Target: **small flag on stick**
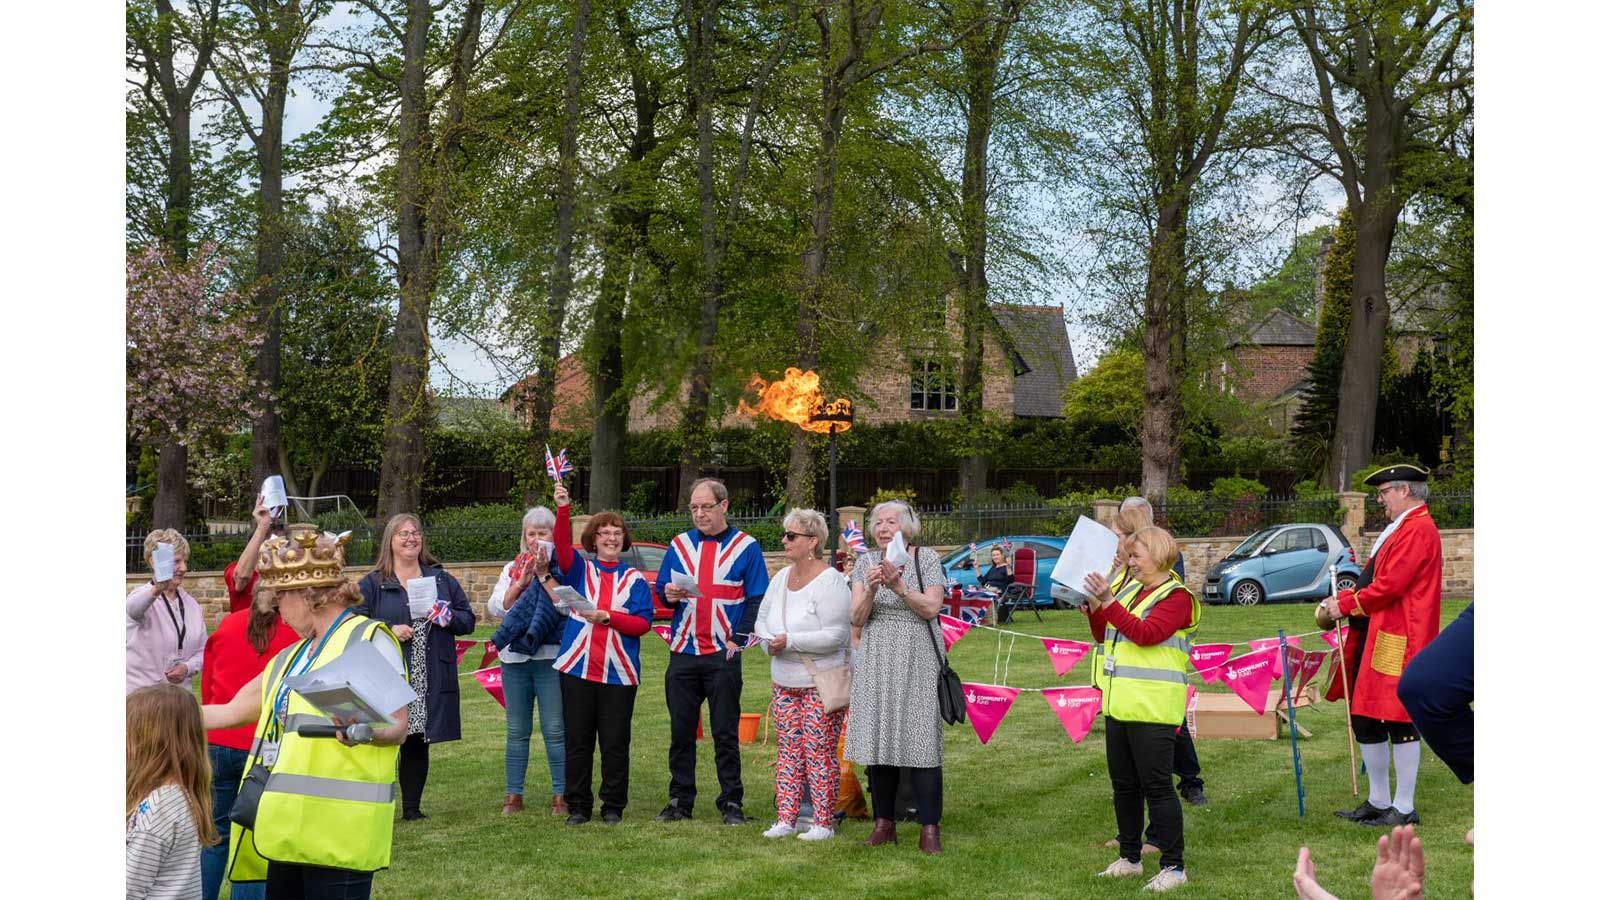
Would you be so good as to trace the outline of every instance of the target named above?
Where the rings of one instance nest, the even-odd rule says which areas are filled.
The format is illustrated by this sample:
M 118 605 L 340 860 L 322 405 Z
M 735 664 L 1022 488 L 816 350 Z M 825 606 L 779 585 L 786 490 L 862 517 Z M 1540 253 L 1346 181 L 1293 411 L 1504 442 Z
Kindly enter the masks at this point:
M 573 467 L 568 459 L 567 451 L 564 447 L 559 453 L 553 456 L 547 443 L 546 448 L 546 465 L 547 473 L 553 481 L 560 482 L 566 474 L 570 473 Z

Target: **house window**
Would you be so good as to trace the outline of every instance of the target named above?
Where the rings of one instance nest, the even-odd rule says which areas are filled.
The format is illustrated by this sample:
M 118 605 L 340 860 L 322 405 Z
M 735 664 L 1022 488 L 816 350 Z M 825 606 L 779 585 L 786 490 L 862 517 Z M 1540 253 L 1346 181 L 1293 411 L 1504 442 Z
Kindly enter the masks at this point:
M 910 409 L 916 411 L 953 411 L 957 409 L 957 387 L 955 378 L 943 361 L 930 359 L 913 359 L 911 363 L 911 384 Z

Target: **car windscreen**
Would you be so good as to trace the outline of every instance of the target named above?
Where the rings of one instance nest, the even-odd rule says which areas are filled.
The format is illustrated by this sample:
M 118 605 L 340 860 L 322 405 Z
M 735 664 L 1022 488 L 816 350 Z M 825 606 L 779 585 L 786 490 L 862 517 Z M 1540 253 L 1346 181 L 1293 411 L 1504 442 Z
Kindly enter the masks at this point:
M 1254 553 L 1276 533 L 1276 529 L 1265 529 L 1250 536 L 1230 553 L 1228 557 L 1245 557 Z
M 633 550 L 637 552 L 639 560 L 638 568 L 644 571 L 653 572 L 659 570 L 665 554 L 666 548 L 635 545 Z

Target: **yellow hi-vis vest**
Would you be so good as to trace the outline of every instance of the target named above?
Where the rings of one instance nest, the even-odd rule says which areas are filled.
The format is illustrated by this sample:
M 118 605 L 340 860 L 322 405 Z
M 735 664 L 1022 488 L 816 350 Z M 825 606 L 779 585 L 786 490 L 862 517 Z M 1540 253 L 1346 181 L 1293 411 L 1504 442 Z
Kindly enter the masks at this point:
M 397 747 L 364 745 L 348 747 L 331 738 L 301 738 L 295 731 L 303 725 L 332 723 L 296 692 L 290 691 L 277 756 L 259 804 L 254 831 L 232 824 L 230 830 L 228 878 L 235 882 L 264 881 L 269 860 L 365 872 L 389 867 L 392 841 Z M 385 623 L 352 614 L 339 623 L 308 671 L 312 671 L 337 658 L 352 641 L 388 639 L 399 649 L 398 640 Z M 271 721 L 272 705 L 287 665 L 303 641 L 282 650 L 270 664 L 265 678 L 255 741 L 244 769 L 249 773 Z
M 1198 627 L 1201 613 L 1199 601 L 1191 595 L 1191 617 L 1188 625 L 1157 645 L 1145 647 L 1123 638 L 1109 622 L 1092 671 L 1093 682 L 1103 693 L 1103 713 L 1121 721 L 1178 725 L 1184 721 L 1188 666 L 1191 639 Z M 1170 572 L 1170 577 L 1135 606 L 1135 599 L 1145 585 L 1131 577 L 1125 577 L 1116 591 L 1116 600 L 1140 619 L 1146 619 L 1159 602 L 1173 591 L 1184 587 L 1183 581 Z

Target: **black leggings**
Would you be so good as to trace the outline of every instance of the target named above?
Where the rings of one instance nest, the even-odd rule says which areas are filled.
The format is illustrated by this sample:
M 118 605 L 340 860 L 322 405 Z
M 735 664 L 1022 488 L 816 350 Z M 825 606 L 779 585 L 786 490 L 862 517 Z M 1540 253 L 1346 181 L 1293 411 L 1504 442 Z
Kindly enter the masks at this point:
M 916 804 L 919 825 L 938 825 L 942 817 L 942 767 L 909 767 L 882 765 L 869 765 L 867 771 L 875 819 L 896 819 L 896 798 L 903 772 L 909 777 Z
M 429 759 L 428 744 L 421 733 L 408 734 L 400 747 L 398 763 L 398 780 L 400 785 L 402 800 L 402 810 L 420 810 L 420 803 L 429 768 Z

